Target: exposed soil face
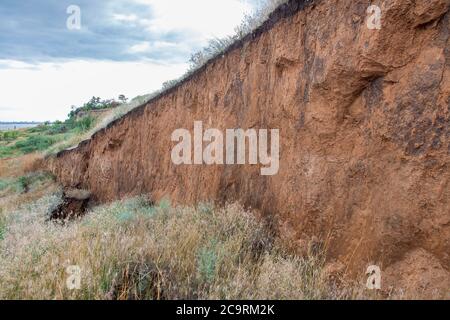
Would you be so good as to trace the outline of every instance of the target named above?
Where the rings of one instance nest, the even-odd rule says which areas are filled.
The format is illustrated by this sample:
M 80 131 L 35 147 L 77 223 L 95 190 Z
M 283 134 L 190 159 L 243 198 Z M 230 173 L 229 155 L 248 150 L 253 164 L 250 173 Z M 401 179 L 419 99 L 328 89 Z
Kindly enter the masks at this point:
M 47 161 L 50 169 L 65 186 L 88 188 L 96 201 L 108 201 L 143 193 L 150 194 L 156 200 L 166 197 L 179 204 L 190 204 L 202 201 L 238 201 L 276 219 L 280 232 L 299 254 L 304 253 L 316 239 L 326 239 L 329 261 L 347 266 L 353 276 L 362 275 L 369 264 L 377 264 L 389 274 L 382 286 L 393 286 L 430 276 L 428 267 L 440 270 L 439 277 L 429 277 L 428 287 L 440 287 L 450 279 L 450 143 L 449 123 L 450 103 L 450 0 L 385 1 L 382 5 L 382 30 L 369 30 L 366 24 L 368 1 L 329 1 L 299 2 L 284 14 L 222 56 L 214 60 L 179 86 L 127 115 L 76 148 Z M 276 176 L 261 176 L 259 166 L 175 166 L 171 160 L 171 133 L 182 127 L 192 131 L 194 121 L 202 121 L 210 127 L 224 131 L 228 128 L 280 128 L 280 170 Z M 434 260 L 432 266 L 415 262 L 414 255 Z M 407 270 L 408 275 L 396 276 Z

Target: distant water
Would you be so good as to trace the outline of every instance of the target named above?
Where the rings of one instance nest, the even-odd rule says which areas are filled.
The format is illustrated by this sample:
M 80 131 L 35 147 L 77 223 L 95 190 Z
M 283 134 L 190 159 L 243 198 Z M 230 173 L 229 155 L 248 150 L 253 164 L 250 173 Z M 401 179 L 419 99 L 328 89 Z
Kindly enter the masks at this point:
M 39 125 L 41 123 L 0 123 L 0 131 L 4 131 L 15 130 L 19 129 L 35 127 Z

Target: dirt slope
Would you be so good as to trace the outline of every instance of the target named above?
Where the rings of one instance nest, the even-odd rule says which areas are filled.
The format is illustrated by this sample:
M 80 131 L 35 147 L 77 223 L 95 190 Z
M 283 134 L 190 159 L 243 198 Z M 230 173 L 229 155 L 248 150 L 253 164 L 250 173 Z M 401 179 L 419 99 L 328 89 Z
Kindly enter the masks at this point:
M 450 147 L 449 143 L 450 83 L 450 0 L 391 0 L 378 2 L 382 10 L 382 29 L 370 30 L 366 24 L 368 0 L 294 1 L 276 12 L 266 25 L 172 90 L 114 123 L 74 150 L 64 152 L 49 161 L 49 167 L 65 186 L 88 188 L 99 202 L 145 193 L 151 194 L 156 200 L 167 197 L 180 204 L 209 200 L 228 201 L 237 200 L 276 219 L 280 231 L 298 253 L 306 252 L 312 243 L 326 245 L 330 262 L 337 266 L 349 265 L 347 270 L 356 276 L 362 275 L 369 264 L 379 264 L 385 272 L 386 286 L 407 283 L 410 290 L 432 296 L 437 288 L 445 294 L 450 294 Z M 274 176 L 260 176 L 259 166 L 174 166 L 171 161 L 171 133 L 178 128 L 193 130 L 194 121 L 201 121 L 210 128 L 280 128 L 280 172 Z M 328 239 L 325 244 L 316 239 Z

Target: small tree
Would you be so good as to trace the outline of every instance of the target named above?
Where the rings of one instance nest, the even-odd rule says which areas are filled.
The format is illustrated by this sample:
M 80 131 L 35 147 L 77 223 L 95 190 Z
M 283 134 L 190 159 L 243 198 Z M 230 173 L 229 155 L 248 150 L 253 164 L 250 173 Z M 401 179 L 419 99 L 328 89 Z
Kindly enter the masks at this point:
M 121 94 L 120 96 L 119 94 L 118 100 L 123 104 L 127 103 L 128 99 L 125 95 Z
M 162 89 L 163 91 L 168 89 L 176 85 L 179 81 L 180 80 L 175 79 L 174 80 L 170 80 L 163 83 L 162 85 Z
M 99 97 L 92 97 L 90 101 L 84 104 L 82 108 L 86 111 L 93 110 L 101 108 L 101 98 Z

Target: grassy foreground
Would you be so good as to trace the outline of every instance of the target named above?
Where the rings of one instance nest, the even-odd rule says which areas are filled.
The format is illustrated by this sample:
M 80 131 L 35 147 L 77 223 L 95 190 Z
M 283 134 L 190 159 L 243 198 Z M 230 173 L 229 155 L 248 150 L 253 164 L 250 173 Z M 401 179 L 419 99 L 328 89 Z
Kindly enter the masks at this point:
M 277 238 L 273 236 L 262 222 L 235 203 L 217 209 L 209 204 L 202 204 L 195 207 L 173 207 L 167 200 L 153 206 L 144 196 L 117 202 L 95 208 L 82 219 L 64 224 L 46 221 L 49 213 L 61 200 L 61 191 L 49 176 L 43 175 L 40 179 L 34 178 L 26 194 L 22 189 L 11 186 L 9 193 L 0 200 L 0 299 L 343 299 L 354 298 L 358 295 L 354 289 L 337 289 L 324 275 L 323 262 L 320 256 L 294 257 L 285 252 Z M 70 290 L 66 283 L 69 277 L 66 269 L 70 266 L 78 266 L 81 271 L 80 289 Z
M 327 294 L 320 282 L 320 261 L 313 258 L 305 260 L 286 257 L 277 249 L 263 227 L 249 214 L 234 204 L 217 211 L 207 206 L 196 208 L 171 208 L 166 202 L 155 207 L 149 206 L 142 197 L 97 208 L 83 220 L 64 226 L 45 222 L 47 211 L 58 200 L 55 195 L 45 197 L 29 207 L 3 219 L 0 271 L 0 299 L 182 299 L 305 298 L 322 298 Z M 81 290 L 69 290 L 66 285 L 66 267 L 77 264 L 81 270 Z

